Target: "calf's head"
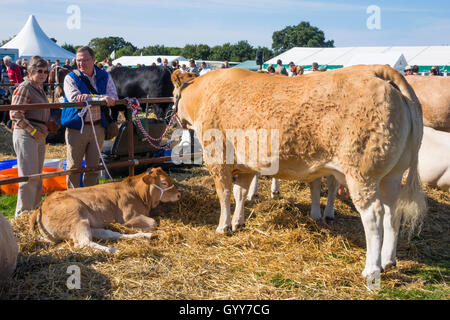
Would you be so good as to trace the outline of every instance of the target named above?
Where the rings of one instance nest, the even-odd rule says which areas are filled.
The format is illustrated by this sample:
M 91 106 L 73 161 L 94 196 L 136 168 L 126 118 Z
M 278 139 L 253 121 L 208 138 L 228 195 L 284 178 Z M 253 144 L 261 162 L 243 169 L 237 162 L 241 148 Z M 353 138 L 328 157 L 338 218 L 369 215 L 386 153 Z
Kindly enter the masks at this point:
M 165 202 L 174 202 L 180 200 L 181 196 L 175 187 L 170 177 L 159 167 L 157 168 L 153 168 L 146 173 L 142 178 L 144 182 L 148 185 L 149 194 L 152 203 Z

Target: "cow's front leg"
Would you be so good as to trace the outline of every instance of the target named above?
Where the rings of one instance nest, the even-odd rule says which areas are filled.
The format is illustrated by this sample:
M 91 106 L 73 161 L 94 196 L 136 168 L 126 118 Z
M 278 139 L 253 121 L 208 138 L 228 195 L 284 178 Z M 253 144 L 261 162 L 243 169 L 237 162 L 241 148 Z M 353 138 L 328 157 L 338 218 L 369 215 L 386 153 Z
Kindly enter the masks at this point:
M 326 207 L 324 211 L 324 218 L 332 220 L 334 219 L 335 212 L 334 211 L 334 206 L 336 195 L 339 185 L 338 181 L 336 179 L 333 175 L 329 175 L 331 176 L 327 176 L 328 198 Z
M 134 217 L 127 221 L 123 224 L 127 227 L 140 229 L 145 230 L 153 230 L 156 228 L 157 224 L 155 220 L 154 219 L 144 215 L 139 215 L 135 217 Z
M 310 188 L 311 204 L 311 210 L 310 214 L 312 219 L 316 220 L 320 220 L 322 218 L 320 204 L 321 179 L 322 178 L 319 178 L 309 183 Z
M 251 182 L 247 196 L 247 200 L 251 201 L 254 197 L 258 195 L 258 176 L 259 175 L 255 174 Z
M 232 178 L 230 169 L 225 165 L 209 165 L 208 168 L 212 177 L 213 177 L 215 184 L 217 193 L 220 201 L 221 211 L 219 224 L 216 230 L 217 233 L 223 234 L 231 229 L 231 211 L 230 204 L 232 189 Z
M 235 183 L 233 189 L 234 196 L 236 203 L 235 211 L 233 215 L 232 224 L 232 230 L 235 231 L 242 227 L 246 226 L 245 225 L 244 203 L 252 180 L 257 175 L 249 174 L 240 174 L 235 178 Z

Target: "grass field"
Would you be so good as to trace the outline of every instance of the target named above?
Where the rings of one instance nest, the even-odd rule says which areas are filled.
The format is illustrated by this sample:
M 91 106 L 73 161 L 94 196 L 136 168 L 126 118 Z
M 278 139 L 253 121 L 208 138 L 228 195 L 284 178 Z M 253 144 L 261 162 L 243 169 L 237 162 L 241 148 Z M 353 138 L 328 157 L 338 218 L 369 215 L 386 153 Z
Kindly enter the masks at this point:
M 246 226 L 244 230 L 219 236 L 215 231 L 219 218 L 219 204 L 212 179 L 204 168 L 199 167 L 170 173 L 183 197 L 179 203 L 160 205 L 152 214 L 160 224 L 156 231 L 157 239 L 105 241 L 99 243 L 120 249 L 120 254 L 110 255 L 86 249 L 75 249 L 71 243 L 50 244 L 42 240 L 37 233 L 29 233 L 27 217 L 11 221 L 18 240 L 20 251 L 16 272 L 7 289 L 0 290 L 0 297 L 4 299 L 339 299 L 421 299 L 450 299 L 450 194 L 426 187 L 429 209 L 421 234 L 408 241 L 402 237 L 398 242 L 398 267 L 381 275 L 381 289 L 370 291 L 360 275 L 365 263 L 365 244 L 363 228 L 358 214 L 349 200 L 341 199 L 336 200 L 336 219 L 331 222 L 317 222 L 309 218 L 310 201 L 308 188 L 302 183 L 282 181 L 281 188 L 284 198 L 276 201 L 269 199 L 270 179 L 260 180 L 260 197 L 246 204 Z M 81 268 L 81 288 L 73 291 L 67 288 L 67 267 L 75 264 Z M 15 197 L 2 195 L 0 199 L 0 210 L 8 217 L 13 217 Z M 136 232 L 114 224 L 111 229 L 126 232 Z M 322 211 L 326 201 L 326 190 L 322 190 Z

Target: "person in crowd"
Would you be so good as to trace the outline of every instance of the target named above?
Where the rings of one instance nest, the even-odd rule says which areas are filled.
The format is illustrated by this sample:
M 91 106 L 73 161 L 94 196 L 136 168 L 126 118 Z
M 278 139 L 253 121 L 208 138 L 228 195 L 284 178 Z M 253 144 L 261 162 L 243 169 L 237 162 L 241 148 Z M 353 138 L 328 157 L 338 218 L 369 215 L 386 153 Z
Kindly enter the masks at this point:
M 10 84 L 20 84 L 23 80 L 22 73 L 20 67 L 16 64 L 12 62 L 12 58 L 10 56 L 6 56 L 2 59 L 4 63 L 7 68 L 8 76 L 10 80 Z
M 163 61 L 163 67 L 169 67 L 169 63 L 167 58 L 164 58 Z
M 182 64 L 180 68 L 180 72 L 183 73 L 187 72 L 187 68 L 186 64 Z
M 158 66 L 162 66 L 163 64 L 162 65 L 162 60 L 159 56 L 157 59 L 156 65 Z
M 75 70 L 79 67 L 77 67 L 76 59 L 73 59 L 70 64 L 71 70 Z
M 304 67 L 300 65 L 297 67 L 296 74 L 297 72 L 297 76 L 305 74 L 304 73 Z
M 21 62 L 23 74 L 23 78 L 27 77 L 28 73 L 27 72 L 28 64 L 28 60 L 25 58 L 23 58 Z
M 45 139 L 49 131 L 56 132 L 57 124 L 50 120 L 50 109 L 36 109 L 27 111 L 19 110 L 10 110 L 10 117 L 13 123 L 13 146 L 17 156 L 18 176 L 26 176 L 34 174 L 39 174 L 42 172 L 45 155 Z M 28 78 L 16 88 L 13 94 L 11 105 L 39 103 L 48 103 L 47 97 L 43 89 L 43 84 L 48 75 L 48 65 L 47 61 L 39 56 L 33 56 L 28 63 Z M 19 185 L 15 215 L 16 218 L 28 211 L 36 209 L 41 202 L 42 180 L 31 181 L 19 183 Z
M 0 59 L 0 83 L 4 83 L 6 79 L 8 83 L 9 81 L 9 79 L 7 75 L 7 68 L 3 61 L 3 59 Z
M 314 72 L 319 71 L 319 66 L 317 62 L 313 62 L 312 65 L 312 71 Z
M 98 142 L 98 146 L 101 151 L 105 136 L 105 129 L 108 124 L 105 115 L 102 111 L 100 106 L 91 106 L 84 116 L 84 126 L 81 132 L 83 124 L 79 114 L 81 110 L 74 108 L 63 108 L 61 118 L 61 124 L 66 126 L 65 138 L 67 147 L 67 169 L 81 169 L 83 157 L 87 168 L 98 166 L 100 156 L 96 141 Z M 104 70 L 98 68 L 95 64 L 95 55 L 93 50 L 89 46 L 84 46 L 77 49 L 76 54 L 76 59 L 78 70 L 70 73 L 64 78 L 64 91 L 67 102 L 83 102 L 91 100 L 96 100 L 105 101 L 108 107 L 113 106 L 118 98 L 116 88 L 110 74 Z M 98 172 L 84 173 L 83 182 L 84 186 L 91 186 L 98 183 Z M 68 188 L 75 188 L 80 186 L 80 174 L 67 175 L 67 184 Z
M 19 59 L 17 60 L 16 60 L 15 64 L 19 67 L 21 72 L 22 78 L 23 80 L 25 77 L 25 73 L 24 69 L 22 65 L 22 61 Z
M 189 72 L 196 73 L 194 74 L 199 75 L 199 72 L 197 67 L 195 63 L 195 60 L 191 59 L 189 62 Z
M 409 76 L 407 75 L 411 75 L 413 74 L 412 67 L 409 65 L 407 65 L 404 70 L 405 74 L 405 75 Z
M 171 66 L 171 67 L 173 71 L 178 69 L 177 61 L 175 60 L 176 61 L 172 61 Z
M 65 65 L 64 63 L 63 68 L 65 68 L 71 71 L 72 69 L 70 61 L 70 59 L 65 59 Z
M 289 77 L 296 77 L 297 75 L 297 68 L 295 64 L 293 63 L 295 62 L 290 62 L 289 65 L 289 69 L 288 74 L 289 72 Z
M 267 69 L 268 73 L 272 74 L 276 74 L 274 73 L 276 72 L 274 66 L 271 64 L 270 63 Z
M 111 59 L 108 59 L 106 63 L 107 65 L 106 70 L 107 72 L 111 72 L 114 68 L 113 64 Z
M 437 66 L 432 66 L 432 68 L 430 70 L 429 75 L 432 76 L 440 76 L 439 67 Z
M 415 75 L 420 75 L 419 70 L 419 69 L 418 65 L 413 65 L 412 68 L 412 74 Z
M 275 72 L 280 74 L 288 76 L 288 73 L 286 69 L 282 64 L 282 60 L 280 59 L 278 59 L 277 62 L 277 67 L 275 68 Z
M 205 74 L 211 71 L 211 69 L 207 66 L 206 62 L 203 61 L 201 64 L 201 70 L 199 74 L 200 76 Z

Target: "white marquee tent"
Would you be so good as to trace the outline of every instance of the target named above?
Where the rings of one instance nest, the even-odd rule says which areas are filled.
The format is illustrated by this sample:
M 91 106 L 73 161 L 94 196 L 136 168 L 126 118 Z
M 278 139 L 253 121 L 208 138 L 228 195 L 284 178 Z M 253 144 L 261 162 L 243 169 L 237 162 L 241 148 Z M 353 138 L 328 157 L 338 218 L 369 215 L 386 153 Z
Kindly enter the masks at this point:
M 318 48 L 296 47 L 289 50 L 265 62 L 264 67 L 267 68 L 268 64 L 275 64 L 278 59 L 282 60 L 283 65 L 287 66 L 289 62 L 293 62 L 297 65 L 303 65 L 307 69 L 313 62 L 317 62 L 321 66 L 327 65 L 329 69 L 341 68 L 349 65 L 354 57 L 364 57 L 364 56 L 381 59 L 370 63 L 385 64 L 390 62 L 384 62 L 388 55 L 403 55 L 408 65 L 418 65 L 421 72 L 429 70 L 431 66 L 435 65 L 440 66 L 440 70 L 450 70 L 450 46 L 399 46 L 385 47 L 349 47 L 327 48 Z
M 119 63 L 123 66 L 128 66 L 133 67 L 139 64 L 147 66 L 151 66 L 153 63 L 157 63 L 157 59 L 161 57 L 161 60 L 166 59 L 164 58 L 168 59 L 169 65 L 170 67 L 171 62 L 175 60 L 177 60 L 181 63 L 183 61 L 187 61 L 189 60 L 181 56 L 123 56 L 119 58 L 114 60 L 113 61 L 113 65 L 115 65 Z
M 0 48 L 15 48 L 19 50 L 19 58 L 27 58 L 28 60 L 33 56 L 38 55 L 53 62 L 58 58 L 62 63 L 66 59 L 74 59 L 76 55 L 62 48 L 49 38 L 40 27 L 34 15 L 30 15 L 25 25 L 19 33 L 14 38 Z
M 388 53 L 374 53 L 366 54 L 362 55 L 362 54 L 355 55 L 348 61 L 346 66 L 360 65 L 361 64 L 367 65 L 376 64 L 387 64 L 392 67 L 400 71 L 404 71 L 405 67 L 408 65 L 406 60 L 403 54 L 398 52 L 390 52 Z

